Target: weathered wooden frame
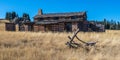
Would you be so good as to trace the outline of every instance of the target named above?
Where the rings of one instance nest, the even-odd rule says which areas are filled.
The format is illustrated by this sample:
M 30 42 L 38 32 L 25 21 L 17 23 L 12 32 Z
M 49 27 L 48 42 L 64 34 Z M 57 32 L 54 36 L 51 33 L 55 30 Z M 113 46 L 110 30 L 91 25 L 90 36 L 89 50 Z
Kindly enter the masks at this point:
M 96 42 L 86 42 L 78 38 L 77 33 L 78 35 L 79 29 L 77 29 L 72 37 L 68 36 L 68 37 L 70 41 L 69 41 L 65 44 L 71 48 L 76 48 L 80 47 L 80 44 L 76 43 L 73 41 L 75 37 L 81 42 L 85 44 L 85 46 L 95 46 Z

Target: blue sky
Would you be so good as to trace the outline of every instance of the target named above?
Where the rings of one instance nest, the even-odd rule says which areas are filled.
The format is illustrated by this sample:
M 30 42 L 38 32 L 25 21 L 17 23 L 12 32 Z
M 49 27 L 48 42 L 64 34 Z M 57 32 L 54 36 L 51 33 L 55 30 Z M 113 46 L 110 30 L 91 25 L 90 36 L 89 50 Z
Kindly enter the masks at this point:
M 88 20 L 103 20 L 105 18 L 109 20 L 113 19 L 114 20 L 119 21 L 120 19 L 120 0 L 0 0 L 0 18 L 4 18 L 5 17 L 5 13 L 7 12 L 11 12 L 14 11 L 18 13 L 20 17 L 25 11 L 25 13 L 29 13 L 32 21 L 33 19 L 33 18 L 37 13 L 39 8 L 43 9 L 43 13 L 52 13 L 67 12 L 72 12 L 87 11 L 88 16 Z

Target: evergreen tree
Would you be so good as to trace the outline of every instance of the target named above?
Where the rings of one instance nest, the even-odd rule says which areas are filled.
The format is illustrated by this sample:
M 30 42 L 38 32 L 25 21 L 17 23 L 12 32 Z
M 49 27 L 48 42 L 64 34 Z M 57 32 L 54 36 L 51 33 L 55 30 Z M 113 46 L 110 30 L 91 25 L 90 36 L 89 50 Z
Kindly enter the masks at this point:
M 12 19 L 15 19 L 13 18 L 18 17 L 18 14 L 17 16 L 16 12 L 13 11 L 12 14 Z
M 12 15 L 11 12 L 6 12 L 6 14 L 5 19 L 10 20 L 12 19 Z
M 118 28 L 119 31 L 120 29 L 120 22 L 117 22 Z
M 105 29 L 107 29 L 107 20 L 105 18 L 104 21 Z
M 111 23 L 108 21 L 106 20 L 108 19 L 104 19 L 105 30 L 106 29 L 110 29 L 110 27 Z
M 9 19 L 8 14 L 8 12 L 6 12 L 6 14 L 5 19 L 8 20 Z
M 24 12 L 22 17 L 25 22 L 30 22 L 30 19 L 29 14 L 25 13 Z
M 19 16 L 15 13 L 17 12 L 12 11 L 14 12 L 6 12 L 5 20 L 6 19 L 11 21 L 16 17 L 17 17 Z
M 117 23 L 115 21 L 114 25 L 116 31 L 117 29 Z

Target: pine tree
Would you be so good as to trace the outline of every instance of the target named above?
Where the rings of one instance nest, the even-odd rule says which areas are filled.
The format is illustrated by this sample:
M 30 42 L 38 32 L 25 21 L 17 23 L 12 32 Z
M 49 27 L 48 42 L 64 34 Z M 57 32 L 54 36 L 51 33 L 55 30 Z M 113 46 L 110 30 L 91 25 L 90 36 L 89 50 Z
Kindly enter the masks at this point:
M 118 30 L 120 30 L 120 22 L 117 22 L 118 26 Z
M 107 20 L 105 18 L 104 21 L 105 29 L 107 29 Z
M 12 18 L 13 20 L 16 16 L 17 17 L 16 11 L 15 13 L 13 10 L 12 14 Z
M 30 19 L 29 14 L 25 13 L 24 12 L 22 17 L 25 22 L 30 22 Z
M 11 12 L 6 12 L 5 20 L 6 19 L 7 20 L 11 20 L 12 19 L 12 15 Z
M 8 20 L 9 19 L 8 14 L 8 12 L 6 12 L 6 14 L 5 19 Z

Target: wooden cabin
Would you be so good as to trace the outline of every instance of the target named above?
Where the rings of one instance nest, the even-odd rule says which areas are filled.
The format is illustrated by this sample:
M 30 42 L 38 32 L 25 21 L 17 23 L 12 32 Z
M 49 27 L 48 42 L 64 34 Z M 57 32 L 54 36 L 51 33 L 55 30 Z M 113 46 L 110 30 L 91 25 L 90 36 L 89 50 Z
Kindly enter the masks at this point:
M 42 10 L 39 10 L 37 15 L 35 16 L 34 17 L 34 24 L 35 22 L 34 27 L 34 31 L 57 31 L 61 32 L 64 31 L 71 32 L 77 30 L 79 27 L 80 31 L 87 31 L 87 27 L 88 29 L 87 24 L 87 16 L 86 12 L 77 12 L 63 13 L 51 13 L 43 14 Z

